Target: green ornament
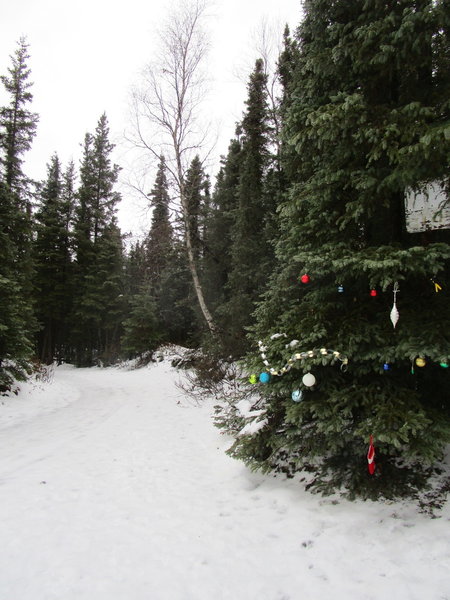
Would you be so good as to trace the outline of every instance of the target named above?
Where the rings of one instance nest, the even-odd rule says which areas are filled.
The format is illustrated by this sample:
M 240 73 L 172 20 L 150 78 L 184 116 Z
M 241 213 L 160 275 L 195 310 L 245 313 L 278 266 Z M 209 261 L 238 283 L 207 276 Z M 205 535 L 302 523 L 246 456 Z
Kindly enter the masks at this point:
M 439 363 L 442 368 L 447 368 L 449 367 L 449 363 L 444 361 L 443 361 Z
M 256 374 L 251 374 L 249 378 L 249 382 L 252 384 L 256 384 L 258 380 Z

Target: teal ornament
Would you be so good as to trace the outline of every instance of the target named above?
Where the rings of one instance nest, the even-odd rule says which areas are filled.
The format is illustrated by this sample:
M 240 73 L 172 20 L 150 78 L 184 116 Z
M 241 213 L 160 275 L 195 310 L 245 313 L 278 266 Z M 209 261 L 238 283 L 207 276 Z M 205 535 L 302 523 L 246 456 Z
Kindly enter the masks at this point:
M 270 380 L 270 374 L 266 372 L 262 372 L 259 377 L 259 381 L 262 383 L 268 383 Z
M 301 390 L 300 390 L 297 389 L 292 392 L 291 397 L 294 402 L 300 402 L 302 399 L 303 394 Z
M 445 361 L 443 361 L 439 363 L 442 368 L 447 368 L 449 367 L 449 363 Z

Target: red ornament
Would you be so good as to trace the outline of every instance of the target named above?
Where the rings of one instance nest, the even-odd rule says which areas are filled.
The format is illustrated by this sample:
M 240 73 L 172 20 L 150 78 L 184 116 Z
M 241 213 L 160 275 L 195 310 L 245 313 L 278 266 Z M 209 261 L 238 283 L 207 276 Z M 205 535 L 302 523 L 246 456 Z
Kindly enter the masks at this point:
M 378 293 L 376 289 L 371 289 L 370 292 L 370 296 L 375 297 L 379 294 Z
M 375 471 L 376 467 L 375 460 L 375 449 L 373 443 L 373 437 L 371 434 L 367 457 L 368 465 L 368 470 L 370 475 L 373 475 Z
M 310 282 L 310 278 L 309 275 L 305 274 L 303 275 L 302 275 L 300 279 L 302 283 L 304 283 L 305 284 Z

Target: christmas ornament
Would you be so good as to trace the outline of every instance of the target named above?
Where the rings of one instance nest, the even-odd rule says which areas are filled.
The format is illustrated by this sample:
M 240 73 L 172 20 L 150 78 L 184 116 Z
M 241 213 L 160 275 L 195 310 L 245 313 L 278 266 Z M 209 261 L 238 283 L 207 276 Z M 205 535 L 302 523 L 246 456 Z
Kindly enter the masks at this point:
M 435 287 L 435 292 L 437 293 L 442 290 L 442 288 L 439 283 L 436 282 L 432 279 L 430 279 L 434 285 Z
M 292 392 L 291 397 L 294 402 L 300 402 L 302 399 L 303 393 L 302 391 L 297 389 Z
M 308 274 L 303 274 L 300 279 L 302 283 L 306 284 L 310 282 L 310 278 Z
M 344 291 L 344 287 L 341 285 L 339 285 L 337 289 L 337 290 L 339 293 L 343 293 Z
M 426 361 L 423 357 L 419 357 L 415 360 L 415 364 L 419 367 L 424 367 L 426 365 Z
M 319 354 L 323 356 L 331 355 L 333 359 L 338 359 L 341 363 L 341 370 L 346 370 L 348 363 L 348 358 L 342 355 L 340 352 L 325 348 L 316 349 L 302 352 L 297 352 L 290 357 L 286 364 L 279 368 L 271 367 L 266 354 L 267 348 L 260 339 L 258 343 L 261 357 L 270 374 L 274 376 L 280 376 L 286 373 L 294 366 L 296 361 L 313 358 Z M 293 348 L 299 344 L 298 340 L 294 340 L 285 346 L 287 348 Z M 281 336 L 286 337 L 285 334 L 276 334 L 270 338 L 274 339 Z
M 316 384 L 316 379 L 314 375 L 311 373 L 307 373 L 302 377 L 302 381 L 305 386 L 310 387 L 314 386 L 315 382 Z
M 375 471 L 376 466 L 375 461 L 375 449 L 373 443 L 373 437 L 371 434 L 370 438 L 369 447 L 367 456 L 368 466 L 368 470 L 370 475 L 373 475 Z
M 262 372 L 259 377 L 259 379 L 261 383 L 268 383 L 270 380 L 270 374 L 266 372 Z
M 256 374 L 251 374 L 249 378 L 249 383 L 254 384 L 258 383 L 257 382 L 257 378 Z
M 371 289 L 370 291 L 370 295 L 371 297 L 375 297 L 379 294 L 378 293 L 376 289 Z
M 447 368 L 449 367 L 449 363 L 444 361 L 443 361 L 439 363 L 442 368 Z
M 399 319 L 399 313 L 396 304 L 396 296 L 399 291 L 398 282 L 395 282 L 393 291 L 394 297 L 393 305 L 390 314 L 390 318 L 394 328 L 394 330 Z
M 388 363 L 384 363 L 383 365 L 383 369 L 384 371 L 388 371 L 391 370 L 391 365 Z

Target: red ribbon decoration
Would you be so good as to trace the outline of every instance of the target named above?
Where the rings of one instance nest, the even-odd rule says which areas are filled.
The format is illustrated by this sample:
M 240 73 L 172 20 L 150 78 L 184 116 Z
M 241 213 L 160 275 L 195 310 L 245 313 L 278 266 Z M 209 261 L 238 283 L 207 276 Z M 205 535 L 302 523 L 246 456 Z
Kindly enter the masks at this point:
M 370 475 L 373 475 L 375 471 L 376 467 L 375 460 L 375 449 L 373 443 L 373 437 L 371 434 L 367 457 L 368 465 L 368 470 Z

